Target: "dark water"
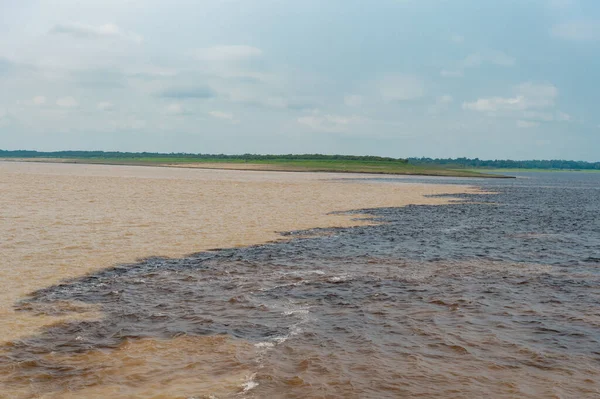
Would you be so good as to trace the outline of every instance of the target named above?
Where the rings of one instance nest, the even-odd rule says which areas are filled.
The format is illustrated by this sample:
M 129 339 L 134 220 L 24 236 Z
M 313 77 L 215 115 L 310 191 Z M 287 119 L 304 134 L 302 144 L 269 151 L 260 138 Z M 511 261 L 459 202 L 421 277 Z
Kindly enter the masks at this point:
M 74 392 L 99 383 L 94 365 L 83 368 L 48 360 L 48 354 L 62 354 L 64 359 L 97 350 L 111 351 L 124 343 L 147 338 L 171 339 L 182 336 L 225 335 L 251 343 L 255 352 L 251 360 L 241 360 L 252 373 L 244 386 L 230 396 L 269 397 L 393 398 L 397 397 L 592 398 L 600 397 L 600 173 L 520 173 L 517 180 L 466 180 L 498 194 L 462 196 L 461 201 L 445 206 L 418 206 L 367 210 L 381 225 L 346 229 L 325 229 L 310 232 L 314 238 L 302 238 L 307 232 L 292 232 L 292 241 L 248 248 L 208 252 L 177 260 L 157 259 L 110 269 L 34 293 L 30 298 L 16 305 L 23 311 L 54 314 L 64 311 L 65 300 L 98 305 L 106 316 L 100 320 L 60 324 L 26 340 L 12 343 L 0 358 L 0 370 L 11 384 L 32 384 L 38 392 L 58 392 L 66 387 Z M 210 397 L 210 392 L 198 392 L 197 397 Z M 385 178 L 381 184 L 401 179 Z

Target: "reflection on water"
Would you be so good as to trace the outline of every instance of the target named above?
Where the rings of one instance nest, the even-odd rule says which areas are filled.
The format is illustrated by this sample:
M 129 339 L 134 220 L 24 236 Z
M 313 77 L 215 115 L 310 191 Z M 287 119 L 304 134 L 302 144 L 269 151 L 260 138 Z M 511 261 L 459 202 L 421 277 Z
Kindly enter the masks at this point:
M 491 196 L 464 195 L 465 202 L 442 206 L 419 206 L 366 210 L 385 224 L 344 229 L 319 230 L 313 238 L 300 231 L 292 241 L 246 248 L 207 252 L 181 259 L 154 258 L 135 264 L 105 270 L 44 289 L 17 304 L 18 311 L 34 314 L 60 314 L 101 309 L 101 319 L 56 324 L 40 334 L 3 346 L 0 353 L 0 381 L 14 397 L 209 397 L 293 397 L 367 398 L 399 397 L 592 398 L 600 396 L 600 224 L 600 175 L 547 175 L 510 182 L 479 182 L 499 193 Z

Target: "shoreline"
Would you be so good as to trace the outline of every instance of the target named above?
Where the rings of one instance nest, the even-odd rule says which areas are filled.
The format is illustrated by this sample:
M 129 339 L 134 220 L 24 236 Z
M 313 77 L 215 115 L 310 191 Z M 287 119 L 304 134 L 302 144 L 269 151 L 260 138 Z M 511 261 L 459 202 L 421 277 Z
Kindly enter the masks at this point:
M 164 163 L 158 162 L 145 162 L 141 161 L 123 162 L 103 160 L 64 158 L 0 158 L 0 162 L 20 162 L 66 164 L 107 165 L 114 165 L 153 167 L 193 169 L 212 169 L 246 171 L 287 172 L 304 173 L 317 173 L 368 174 L 395 176 L 411 176 L 444 177 L 473 178 L 511 179 L 515 176 L 510 176 L 487 173 L 473 170 L 466 170 L 464 174 L 461 170 L 448 169 L 435 169 L 421 173 L 408 171 L 404 172 L 402 171 L 392 172 L 372 170 L 344 170 L 321 168 L 312 168 L 273 163 L 264 163 L 214 162 L 194 162 L 176 163 L 168 162 Z M 469 174 L 469 172 L 478 174 Z

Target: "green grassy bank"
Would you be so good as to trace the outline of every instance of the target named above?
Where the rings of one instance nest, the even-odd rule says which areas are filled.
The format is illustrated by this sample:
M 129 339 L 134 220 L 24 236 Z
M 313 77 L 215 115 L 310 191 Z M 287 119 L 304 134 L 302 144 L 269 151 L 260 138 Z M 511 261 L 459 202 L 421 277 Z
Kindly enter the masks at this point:
M 140 154 L 117 156 L 90 156 L 78 157 L 58 156 L 51 153 L 39 153 L 39 156 L 4 156 L 0 159 L 9 160 L 73 163 L 100 164 L 177 167 L 213 168 L 255 170 L 317 172 L 373 173 L 378 174 L 464 177 L 480 177 L 493 178 L 506 177 L 480 171 L 463 169 L 455 169 L 432 165 L 413 165 L 401 159 L 370 157 L 334 156 L 314 155 L 291 156 L 261 155 L 257 156 L 245 155 L 237 157 L 220 155 L 212 157 L 208 155 L 194 156 L 187 155 L 182 156 L 163 154 L 152 155 Z

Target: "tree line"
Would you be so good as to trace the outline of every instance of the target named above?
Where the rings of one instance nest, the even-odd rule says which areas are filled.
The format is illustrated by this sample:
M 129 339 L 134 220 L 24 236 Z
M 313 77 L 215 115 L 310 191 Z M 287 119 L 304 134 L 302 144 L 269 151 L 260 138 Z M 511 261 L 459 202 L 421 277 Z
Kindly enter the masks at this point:
M 137 152 L 83 151 L 64 151 L 44 152 L 32 150 L 0 150 L 0 158 L 66 158 L 89 159 L 117 159 L 164 158 L 199 159 L 246 160 L 327 160 L 360 161 L 393 162 L 407 163 L 407 159 L 375 156 L 337 155 L 311 154 L 289 154 L 275 155 L 253 154 L 230 155 L 224 154 L 178 153 Z
M 398 158 L 374 156 L 340 155 L 310 154 L 282 154 L 278 155 L 264 154 L 243 154 L 239 155 L 217 154 L 187 153 L 130 152 L 108 151 L 62 151 L 46 152 L 31 150 L 0 150 L 0 158 L 66 158 L 89 159 L 113 159 L 176 158 L 190 160 L 196 159 L 201 160 L 211 159 L 218 160 L 243 160 L 247 161 L 270 160 L 314 160 L 380 162 L 390 162 L 408 164 L 419 166 L 442 166 L 450 168 L 503 168 L 526 169 L 560 169 L 583 170 L 600 170 L 600 162 L 594 162 L 563 160 L 482 160 L 478 158 L 429 158 L 425 157 L 417 158 Z

